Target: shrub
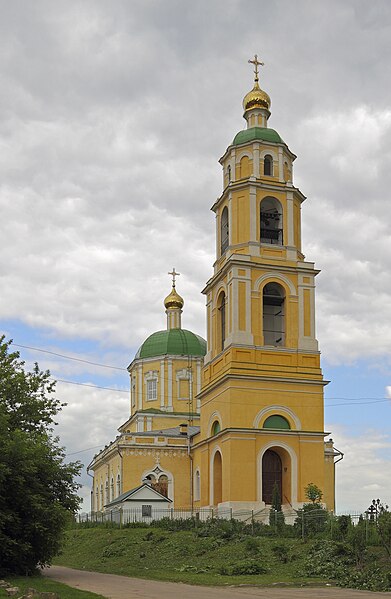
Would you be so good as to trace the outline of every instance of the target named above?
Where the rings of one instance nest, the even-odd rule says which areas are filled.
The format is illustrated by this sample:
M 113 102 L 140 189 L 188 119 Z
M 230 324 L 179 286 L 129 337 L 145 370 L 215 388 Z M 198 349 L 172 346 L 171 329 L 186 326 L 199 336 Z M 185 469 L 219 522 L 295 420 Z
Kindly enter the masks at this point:
M 250 575 L 255 575 L 264 574 L 269 571 L 267 567 L 259 562 L 254 560 L 247 559 L 247 560 L 240 561 L 233 564 L 227 565 L 223 565 L 220 569 L 220 574 L 229 576 Z
M 284 544 L 278 544 L 272 547 L 272 551 L 277 559 L 282 563 L 287 563 L 289 560 L 289 551 L 288 547 Z
M 252 537 L 248 537 L 245 541 L 244 546 L 245 550 L 249 553 L 255 553 L 259 551 L 259 540 L 256 538 Z

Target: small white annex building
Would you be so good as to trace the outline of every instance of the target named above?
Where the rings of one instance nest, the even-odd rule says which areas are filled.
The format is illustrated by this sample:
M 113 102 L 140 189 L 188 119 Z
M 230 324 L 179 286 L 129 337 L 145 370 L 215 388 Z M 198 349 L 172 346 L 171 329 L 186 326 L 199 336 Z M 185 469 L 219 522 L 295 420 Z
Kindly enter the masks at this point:
M 129 522 L 144 521 L 148 522 L 168 516 L 172 501 L 153 488 L 147 483 L 143 483 L 142 485 L 124 493 L 111 502 L 105 505 L 105 512 L 110 514 L 112 521 L 125 524 Z

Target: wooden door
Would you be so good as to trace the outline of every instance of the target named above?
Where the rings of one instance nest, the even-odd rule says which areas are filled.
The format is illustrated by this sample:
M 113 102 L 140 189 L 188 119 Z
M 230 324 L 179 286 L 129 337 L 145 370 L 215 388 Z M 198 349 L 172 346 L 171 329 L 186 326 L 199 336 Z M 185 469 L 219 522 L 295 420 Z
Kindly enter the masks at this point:
M 262 460 L 262 499 L 265 503 L 270 505 L 272 502 L 273 489 L 276 482 L 280 494 L 280 498 L 282 503 L 282 464 L 280 456 L 276 452 L 269 449 L 264 453 Z

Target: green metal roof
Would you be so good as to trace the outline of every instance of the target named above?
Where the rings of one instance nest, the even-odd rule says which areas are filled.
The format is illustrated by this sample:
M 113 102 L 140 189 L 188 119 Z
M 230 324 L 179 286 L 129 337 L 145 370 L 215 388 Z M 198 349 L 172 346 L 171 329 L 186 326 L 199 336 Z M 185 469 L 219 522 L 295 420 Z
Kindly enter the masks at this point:
M 274 129 L 258 127 L 254 127 L 241 131 L 236 135 L 231 145 L 238 145 L 252 141 L 258 140 L 270 142 L 280 143 L 284 143 L 282 139 L 279 135 Z
M 158 331 L 148 337 L 141 346 L 136 354 L 135 359 L 140 358 L 146 358 L 164 355 L 181 355 L 204 356 L 206 353 L 206 341 L 201 337 L 185 329 L 172 329 L 170 330 Z

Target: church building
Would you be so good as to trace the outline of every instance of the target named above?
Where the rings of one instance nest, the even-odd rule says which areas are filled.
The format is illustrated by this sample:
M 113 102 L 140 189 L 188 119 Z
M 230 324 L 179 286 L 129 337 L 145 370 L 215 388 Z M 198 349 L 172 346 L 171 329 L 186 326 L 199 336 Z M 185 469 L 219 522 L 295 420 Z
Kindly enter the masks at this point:
M 306 260 L 301 247 L 301 206 L 306 198 L 293 183 L 293 164 L 296 157 L 276 131 L 268 127 L 271 99 L 259 86 L 258 68 L 261 63 L 254 57 L 254 87 L 243 99 L 245 129 L 237 133 L 220 160 L 223 173 L 223 191 L 212 207 L 216 217 L 216 256 L 213 275 L 206 284 L 207 341 L 182 326 L 181 318 L 184 302 L 176 290 L 176 271 L 172 270 L 172 289 L 164 301 L 167 320 L 166 329 L 153 333 L 144 341 L 128 368 L 130 379 L 130 408 L 116 438 L 94 457 L 88 469 L 94 472 L 91 511 L 105 511 L 127 498 L 141 496 L 143 487 L 159 502 L 169 501 L 170 508 L 191 509 L 206 508 L 261 511 L 271 505 L 273 490 L 277 486 L 284 509 L 299 509 L 306 500 L 305 487 L 312 482 L 322 490 L 324 505 L 332 511 L 335 507 L 335 458 L 340 455 L 324 430 L 324 381 L 320 365 L 320 355 L 315 334 L 315 277 L 319 272 Z

